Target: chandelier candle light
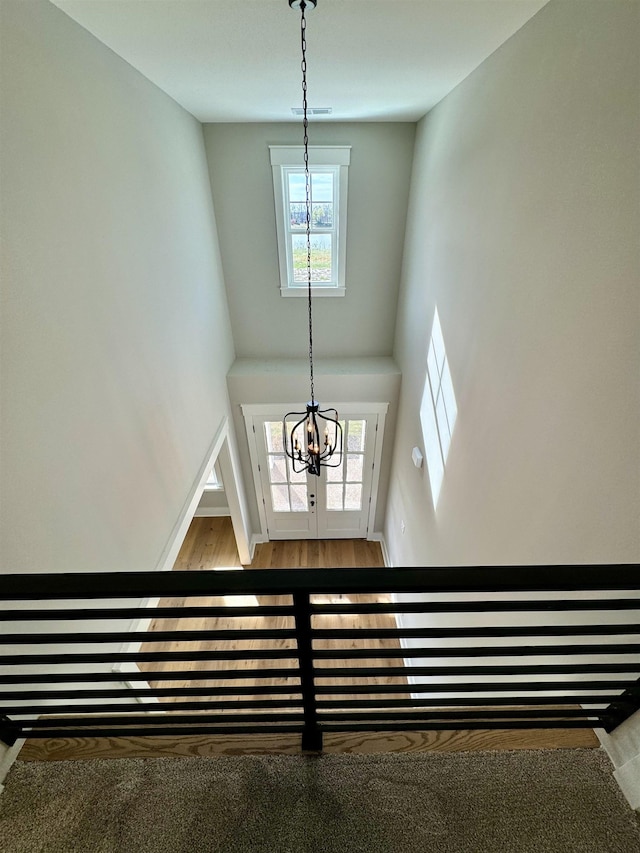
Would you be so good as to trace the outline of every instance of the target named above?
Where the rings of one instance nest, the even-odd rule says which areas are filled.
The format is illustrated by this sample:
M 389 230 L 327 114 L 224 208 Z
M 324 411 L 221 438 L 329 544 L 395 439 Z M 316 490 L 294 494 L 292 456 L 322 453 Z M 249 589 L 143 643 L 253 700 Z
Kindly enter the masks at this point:
M 310 381 L 311 397 L 306 406 L 306 412 L 291 412 L 286 414 L 283 420 L 283 442 L 286 454 L 292 462 L 293 472 L 298 473 L 306 470 L 310 474 L 320 476 L 321 467 L 339 467 L 342 463 L 343 433 L 336 408 L 321 409 L 319 403 L 315 400 L 313 362 L 312 292 L 311 243 L 311 201 L 308 146 L 306 36 L 306 8 L 315 8 L 318 0 L 289 0 L 289 7 L 301 10 L 302 81 L 303 103 L 304 157 L 306 196 L 306 234 Z M 293 427 L 288 426 L 295 418 L 299 418 Z

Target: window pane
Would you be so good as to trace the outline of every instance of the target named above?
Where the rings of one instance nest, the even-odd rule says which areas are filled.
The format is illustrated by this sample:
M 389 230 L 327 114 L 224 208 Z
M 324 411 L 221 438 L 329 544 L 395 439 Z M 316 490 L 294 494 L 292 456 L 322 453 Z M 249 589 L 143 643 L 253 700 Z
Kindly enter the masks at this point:
M 306 184 L 304 172 L 288 172 L 289 196 L 289 200 L 292 202 L 301 202 L 306 203 Z
M 306 485 L 307 479 L 306 468 L 296 473 L 293 469 L 292 461 L 288 460 L 289 483 L 301 483 Z M 301 466 L 305 463 L 299 462 L 298 465 Z
M 285 483 L 281 485 L 271 485 L 271 492 L 272 504 L 274 512 L 290 512 L 290 507 L 288 491 L 288 487 Z
M 311 227 L 315 229 L 318 228 L 333 228 L 333 205 L 330 203 L 326 203 L 318 204 L 314 202 L 312 206 Z M 306 212 L 305 210 L 304 224 L 306 227 Z
M 207 480 L 205 484 L 205 488 L 209 490 L 223 490 L 223 485 L 221 481 L 218 476 L 216 471 L 214 467 L 211 471 Z
M 330 482 L 340 482 L 343 480 L 344 460 L 339 466 L 335 467 L 326 467 L 327 475 L 327 480 Z
M 306 229 L 306 204 L 295 202 L 290 204 L 290 224 L 291 228 L 302 229 Z
M 308 510 L 307 499 L 307 493 L 306 484 L 302 485 L 293 485 L 290 487 L 291 509 L 294 512 L 305 512 Z
M 332 511 L 342 511 L 343 507 L 342 492 L 342 484 L 326 484 L 327 510 Z
M 347 484 L 345 488 L 345 504 L 344 506 L 345 510 L 354 510 L 359 511 L 362 507 L 362 484 Z
M 312 199 L 313 203 L 320 202 L 333 202 L 333 189 L 334 175 L 330 172 L 312 172 L 311 177 L 311 183 Z
M 346 480 L 351 481 L 362 482 L 363 478 L 363 461 L 364 457 L 361 455 L 349 454 L 347 458 L 347 475 Z
M 319 282 L 329 282 L 332 278 L 332 262 L 333 236 L 329 234 L 311 234 L 311 253 L 312 281 Z M 300 234 L 291 235 L 293 259 L 293 274 L 294 282 L 307 282 L 307 246 L 306 235 Z
M 347 443 L 347 449 L 350 451 L 364 451 L 366 422 L 363 420 L 357 420 L 353 421 L 349 421 Z
M 265 422 L 264 425 L 267 448 L 268 453 L 277 452 L 275 453 L 283 452 L 282 422 Z
M 271 483 L 282 483 L 287 481 L 286 458 L 284 455 L 271 455 L 268 457 L 269 465 L 269 479 Z

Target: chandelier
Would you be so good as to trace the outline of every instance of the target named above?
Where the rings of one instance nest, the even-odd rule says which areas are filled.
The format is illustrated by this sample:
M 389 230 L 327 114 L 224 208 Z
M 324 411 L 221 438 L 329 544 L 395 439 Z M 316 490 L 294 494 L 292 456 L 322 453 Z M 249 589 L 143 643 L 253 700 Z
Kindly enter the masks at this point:
M 308 139 L 306 60 L 306 8 L 315 8 L 318 0 L 289 0 L 289 7 L 301 10 L 302 85 L 303 101 L 304 165 L 306 196 L 306 236 L 310 383 L 310 400 L 306 403 L 306 412 L 289 412 L 283 418 L 283 441 L 285 452 L 291 461 L 294 473 L 305 471 L 319 477 L 322 467 L 339 467 L 342 463 L 343 433 L 337 410 L 333 408 L 321 409 L 314 392 L 312 298 L 311 235 L 311 204 Z

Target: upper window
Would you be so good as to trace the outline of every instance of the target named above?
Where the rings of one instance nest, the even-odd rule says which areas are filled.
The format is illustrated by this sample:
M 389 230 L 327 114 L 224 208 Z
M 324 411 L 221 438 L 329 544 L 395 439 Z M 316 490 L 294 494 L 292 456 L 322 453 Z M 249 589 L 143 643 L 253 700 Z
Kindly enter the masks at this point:
M 313 295 L 345 295 L 347 183 L 350 146 L 315 147 L 309 146 L 310 197 L 311 275 Z M 305 295 L 307 291 L 306 188 L 304 162 L 304 149 L 300 146 L 269 146 L 273 175 L 281 286 L 282 295 Z

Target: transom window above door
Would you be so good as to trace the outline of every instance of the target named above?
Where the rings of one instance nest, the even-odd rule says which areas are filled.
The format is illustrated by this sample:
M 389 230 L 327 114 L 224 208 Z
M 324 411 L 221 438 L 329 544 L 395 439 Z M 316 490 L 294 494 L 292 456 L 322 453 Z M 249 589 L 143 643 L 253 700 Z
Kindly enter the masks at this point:
M 309 148 L 311 273 L 312 291 L 314 295 L 345 295 L 347 200 L 348 166 L 350 161 L 350 146 L 311 147 Z M 270 156 L 272 164 L 280 272 L 282 296 L 305 296 L 308 290 L 306 219 L 307 204 L 306 183 L 302 146 L 270 146 Z

